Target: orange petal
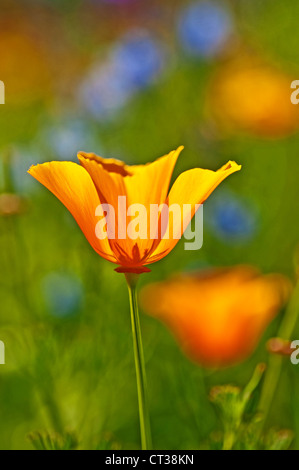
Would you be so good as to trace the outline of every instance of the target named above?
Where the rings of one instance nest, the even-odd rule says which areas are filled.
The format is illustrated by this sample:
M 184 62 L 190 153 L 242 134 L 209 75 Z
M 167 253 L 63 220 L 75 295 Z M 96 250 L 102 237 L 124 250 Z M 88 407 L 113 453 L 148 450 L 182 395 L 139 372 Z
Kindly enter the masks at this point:
M 95 230 L 98 220 L 95 214 L 96 207 L 101 203 L 95 187 L 87 171 L 79 165 L 73 162 L 51 162 L 33 166 L 27 171 L 31 175 L 48 189 L 63 203 L 73 216 L 89 242 L 96 252 L 104 258 L 112 262 L 116 261 L 107 239 L 100 240 L 96 237 Z
M 184 172 L 177 178 L 172 187 L 166 202 L 168 206 L 175 204 L 180 205 L 181 214 L 183 214 L 183 207 L 186 203 L 191 205 L 191 218 L 195 215 L 195 204 L 202 204 L 222 181 L 231 174 L 241 169 L 241 166 L 230 160 L 228 163 L 215 172 L 215 171 L 197 168 Z M 148 261 L 149 263 L 157 261 L 167 255 L 175 246 L 179 240 L 172 238 L 172 234 L 179 234 L 182 236 L 191 220 L 188 215 L 185 219 L 181 218 L 179 227 L 178 221 L 170 217 L 166 234 L 170 234 L 169 238 L 163 238 L 160 242 Z
M 121 264 L 125 262 L 126 258 L 128 263 L 139 264 L 147 257 L 152 248 L 154 240 L 150 240 L 150 204 L 155 204 L 159 205 L 165 202 L 168 192 L 171 178 L 176 161 L 183 147 L 179 147 L 176 151 L 173 151 L 151 163 L 143 165 L 128 166 L 118 160 L 108 159 L 104 159 L 94 154 L 88 154 L 81 151 L 78 155 L 80 162 L 90 175 L 98 191 L 100 199 L 114 206 L 116 217 L 116 222 L 118 221 L 118 196 L 126 196 L 127 200 L 126 209 L 133 204 L 142 204 L 147 210 L 147 220 L 143 222 L 147 224 L 147 239 L 139 239 L 133 240 L 129 238 L 118 238 L 118 225 L 116 224 L 116 239 L 110 241 L 111 246 L 117 258 L 121 260 Z M 121 227 L 122 232 L 126 233 L 127 227 Z M 127 218 L 127 222 L 133 219 Z

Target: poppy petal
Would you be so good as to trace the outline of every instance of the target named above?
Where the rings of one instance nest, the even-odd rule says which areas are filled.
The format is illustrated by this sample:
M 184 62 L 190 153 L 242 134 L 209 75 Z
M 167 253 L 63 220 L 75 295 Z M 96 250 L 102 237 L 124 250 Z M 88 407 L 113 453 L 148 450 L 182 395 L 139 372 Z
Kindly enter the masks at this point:
M 184 147 L 179 148 L 149 164 L 128 166 L 118 160 L 110 159 L 104 159 L 94 154 L 79 152 L 78 157 L 82 166 L 85 168 L 90 175 L 97 189 L 100 199 L 114 207 L 116 218 L 116 235 L 115 240 L 110 240 L 111 246 L 117 258 L 125 262 L 124 256 L 119 252 L 127 253 L 127 263 L 139 264 L 146 258 L 152 249 L 154 240 L 151 240 L 150 233 L 150 204 L 155 204 L 159 205 L 166 200 L 174 167 L 178 157 Z M 144 223 L 147 228 L 147 236 L 144 240 L 139 238 L 133 240 L 125 236 L 118 237 L 119 231 L 118 223 L 126 219 L 122 216 L 118 217 L 118 207 L 119 196 L 127 196 L 125 211 L 132 204 L 139 204 L 144 206 L 147 211 L 147 219 Z M 124 226 L 119 228 L 122 234 L 127 234 L 127 226 Z M 132 219 L 128 218 L 126 224 Z
M 116 259 L 111 249 L 107 238 L 103 240 L 99 240 L 96 236 L 95 230 L 98 219 L 95 215 L 96 209 L 101 202 L 91 178 L 86 170 L 82 167 L 73 162 L 53 162 L 36 165 L 30 168 L 27 172 L 31 175 L 55 195 L 65 206 L 73 216 L 89 242 L 96 252 L 104 258 L 115 263 Z
M 175 246 L 186 229 L 195 213 L 195 206 L 203 203 L 220 183 L 231 174 L 241 169 L 241 166 L 232 161 L 230 161 L 217 171 L 206 170 L 198 168 L 189 170 L 184 172 L 177 178 L 172 187 L 166 202 L 169 208 L 173 205 L 179 205 L 181 214 L 183 214 L 183 205 L 191 205 L 191 211 L 186 215 L 180 217 L 180 219 L 173 217 L 169 217 L 167 230 L 163 233 L 167 234 L 162 239 L 148 260 L 148 264 L 162 258 L 168 254 Z

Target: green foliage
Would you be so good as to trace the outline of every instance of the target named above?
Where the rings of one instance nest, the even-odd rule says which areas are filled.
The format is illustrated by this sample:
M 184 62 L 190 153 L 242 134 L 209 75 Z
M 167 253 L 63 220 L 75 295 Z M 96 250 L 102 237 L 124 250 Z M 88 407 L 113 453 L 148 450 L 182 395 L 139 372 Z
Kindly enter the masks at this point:
M 26 208 L 13 216 L 0 216 L 0 340 L 5 343 L 6 365 L 0 365 L 0 449 L 138 449 L 140 444 L 137 400 L 128 297 L 124 278 L 92 250 L 75 223 L 60 202 L 34 181 L 30 191 L 20 190 L 26 197 Z M 292 276 L 292 256 L 298 241 L 298 206 L 299 134 L 279 139 L 268 139 L 236 132 L 232 135 L 218 135 L 206 116 L 205 101 L 210 79 L 226 57 L 211 61 L 182 59 L 178 52 L 163 79 L 131 101 L 119 118 L 107 125 L 86 121 L 93 128 L 98 148 L 87 149 L 136 164 L 150 161 L 181 144 L 186 145 L 174 174 L 198 166 L 216 169 L 232 158 L 243 166 L 242 171 L 223 183 L 204 205 L 207 215 L 217 194 L 220 198 L 226 191 L 251 201 L 258 213 L 257 228 L 252 238 L 236 243 L 227 242 L 205 224 L 203 248 L 199 252 L 184 251 L 182 241 L 167 258 L 152 266 L 152 272 L 142 276 L 141 284 L 165 278 L 178 271 L 204 267 L 251 263 L 265 272 L 280 272 Z M 268 338 L 275 336 L 281 317 L 272 322 L 253 355 L 241 364 L 222 370 L 207 370 L 185 358 L 165 326 L 142 314 L 141 322 L 148 380 L 150 410 L 154 447 L 160 449 L 236 448 L 253 449 L 259 448 L 272 449 L 299 448 L 298 366 L 294 366 L 285 358 L 275 401 L 261 432 L 261 416 L 257 411 L 262 371 L 258 368 L 246 387 L 255 365 L 269 360 L 265 345 Z M 0 165 L 0 192 L 16 192 L 10 169 L 17 171 L 22 166 L 23 146 L 29 154 L 34 150 L 31 163 L 56 158 L 55 151 L 47 141 L 38 146 L 38 132 L 50 118 L 62 122 L 69 98 L 68 83 L 77 84 L 82 77 L 81 62 L 91 62 L 91 57 L 80 57 L 71 69 L 69 79 L 53 85 L 65 94 L 49 99 L 48 107 L 39 100 L 18 106 L 9 102 L 0 108 L 0 152 L 6 158 L 5 165 Z M 237 49 L 242 42 L 246 49 L 253 49 L 297 79 L 299 32 L 297 25 L 299 9 L 298 1 L 239 0 L 228 2 L 234 10 L 241 41 L 233 45 Z M 138 26 L 138 15 L 128 19 L 110 12 L 109 18 L 92 18 L 81 1 L 55 1 L 46 33 L 54 32 L 56 52 L 51 56 L 57 71 L 63 71 L 67 66 L 61 57 L 95 51 L 129 23 Z M 58 316 L 45 297 L 44 280 L 49 273 L 76 277 L 83 286 L 83 302 L 64 316 Z M 159 19 L 157 29 L 167 41 L 175 29 L 174 21 L 163 25 Z M 72 117 L 85 118 L 83 110 L 71 107 Z M 60 15 L 55 28 L 52 21 L 53 10 Z M 24 168 L 21 179 L 26 183 L 30 178 Z M 66 43 L 59 42 L 62 31 L 67 37 Z M 155 32 L 151 19 L 146 26 Z
M 248 413 L 248 409 L 252 409 L 251 404 L 254 394 L 258 388 L 265 369 L 264 363 L 257 366 L 253 375 L 246 387 L 242 390 L 238 387 L 230 385 L 218 386 L 214 387 L 210 393 L 210 399 L 219 411 L 224 430 L 222 438 L 222 447 L 220 438 L 221 434 L 217 434 L 215 439 L 212 435 L 210 444 L 211 448 L 221 448 L 225 450 L 237 449 L 242 450 L 287 450 L 291 445 L 293 438 L 293 432 L 289 430 L 282 430 L 278 431 L 271 429 L 268 431 L 263 431 L 263 416 L 255 411 Z
M 58 434 L 50 434 L 46 432 L 35 432 L 28 435 L 28 439 L 29 439 L 36 450 L 76 450 L 78 443 L 76 437 L 72 434 L 66 434 L 62 436 Z

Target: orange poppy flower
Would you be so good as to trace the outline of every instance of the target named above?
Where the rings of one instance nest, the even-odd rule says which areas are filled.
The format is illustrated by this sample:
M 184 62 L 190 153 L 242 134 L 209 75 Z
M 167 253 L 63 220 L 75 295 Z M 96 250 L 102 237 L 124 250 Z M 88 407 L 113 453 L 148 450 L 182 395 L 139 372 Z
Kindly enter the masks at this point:
M 295 132 L 299 126 L 299 109 L 291 101 L 291 86 L 292 78 L 270 67 L 246 60 L 236 60 L 223 67 L 213 82 L 210 90 L 208 106 L 213 116 L 224 130 L 231 131 L 235 129 L 239 129 L 265 137 L 280 138 Z
M 242 168 L 234 162 L 229 162 L 217 171 L 206 170 L 198 168 L 187 171 L 181 174 L 174 183 L 169 192 L 169 186 L 176 161 L 183 147 L 177 149 L 151 163 L 145 165 L 129 166 L 119 160 L 102 158 L 92 153 L 79 152 L 78 157 L 81 165 L 71 162 L 51 162 L 30 167 L 29 173 L 52 192 L 67 208 L 75 219 L 91 245 L 98 254 L 108 260 L 119 265 L 118 272 L 128 272 L 141 273 L 149 270 L 145 265 L 158 261 L 169 253 L 174 247 L 178 241 L 177 237 L 166 237 L 165 233 L 182 235 L 195 211 L 198 204 L 202 204 L 217 186 L 229 175 Z M 153 238 L 149 232 L 150 209 L 141 223 L 146 226 L 146 237 L 133 239 L 127 236 L 126 231 L 133 217 L 127 214 L 127 208 L 135 204 L 142 205 L 147 209 L 152 205 L 158 205 L 165 204 L 168 208 L 175 203 L 180 209 L 187 203 L 191 208 L 189 220 L 183 217 L 179 220 L 168 216 L 168 230 L 162 233 L 159 237 Z M 96 213 L 96 207 L 108 203 L 114 210 L 116 217 L 116 232 L 114 237 L 98 238 L 95 229 L 100 218 Z M 119 199 L 125 195 L 125 214 L 120 214 Z
M 186 354 L 195 361 L 206 366 L 213 367 L 225 366 L 237 363 L 251 354 L 256 346 L 264 330 L 277 313 L 285 301 L 290 291 L 290 282 L 284 276 L 275 274 L 262 276 L 254 268 L 247 266 L 239 266 L 229 269 L 218 269 L 197 274 L 176 277 L 168 281 L 155 283 L 144 288 L 141 292 L 141 306 L 153 316 L 162 320 L 173 332 Z

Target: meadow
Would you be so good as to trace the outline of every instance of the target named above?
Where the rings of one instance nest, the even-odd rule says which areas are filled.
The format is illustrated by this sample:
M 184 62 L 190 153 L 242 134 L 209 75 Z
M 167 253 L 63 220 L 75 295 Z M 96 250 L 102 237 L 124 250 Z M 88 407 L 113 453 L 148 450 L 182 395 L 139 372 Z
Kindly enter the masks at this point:
M 77 151 L 91 152 L 106 158 L 119 159 L 129 165 L 143 165 L 184 146 L 173 173 L 172 184 L 181 173 L 194 168 L 217 170 L 232 160 L 243 168 L 223 181 L 203 204 L 203 246 L 199 251 L 185 250 L 182 239 L 166 257 L 147 266 L 152 271 L 141 274 L 139 282 L 141 325 L 147 382 L 153 449 L 299 449 L 299 366 L 290 362 L 290 341 L 299 339 L 298 246 L 299 105 L 291 103 L 291 82 L 299 78 L 298 49 L 298 2 L 265 0 L 186 1 L 180 0 L 101 0 L 23 1 L 1 0 L 0 37 L 0 80 L 5 84 L 5 104 L 0 105 L 0 340 L 5 344 L 5 364 L 0 364 L 0 449 L 141 449 L 129 300 L 125 276 L 93 250 L 71 215 L 49 191 L 27 173 L 31 165 L 55 161 L 78 162 Z M 266 283 L 237 297 L 239 273 L 235 284 L 207 283 L 201 296 L 182 288 L 170 282 L 183 276 L 199 277 L 219 269 L 229 272 L 237 266 L 249 266 L 263 278 L 274 272 L 282 283 L 272 291 Z M 190 331 L 197 329 L 196 315 L 220 314 L 232 303 L 229 321 L 218 331 L 221 320 L 197 324 L 203 341 L 189 348 Z M 260 325 L 240 321 L 251 310 L 261 320 L 267 299 L 271 305 Z M 148 181 L 149 190 L 155 187 L 155 179 Z M 212 307 L 206 298 L 217 299 Z M 208 325 L 206 334 L 201 331 L 202 325 Z M 177 322 L 172 319 L 177 306 Z M 282 341 L 268 341 L 279 336 Z

